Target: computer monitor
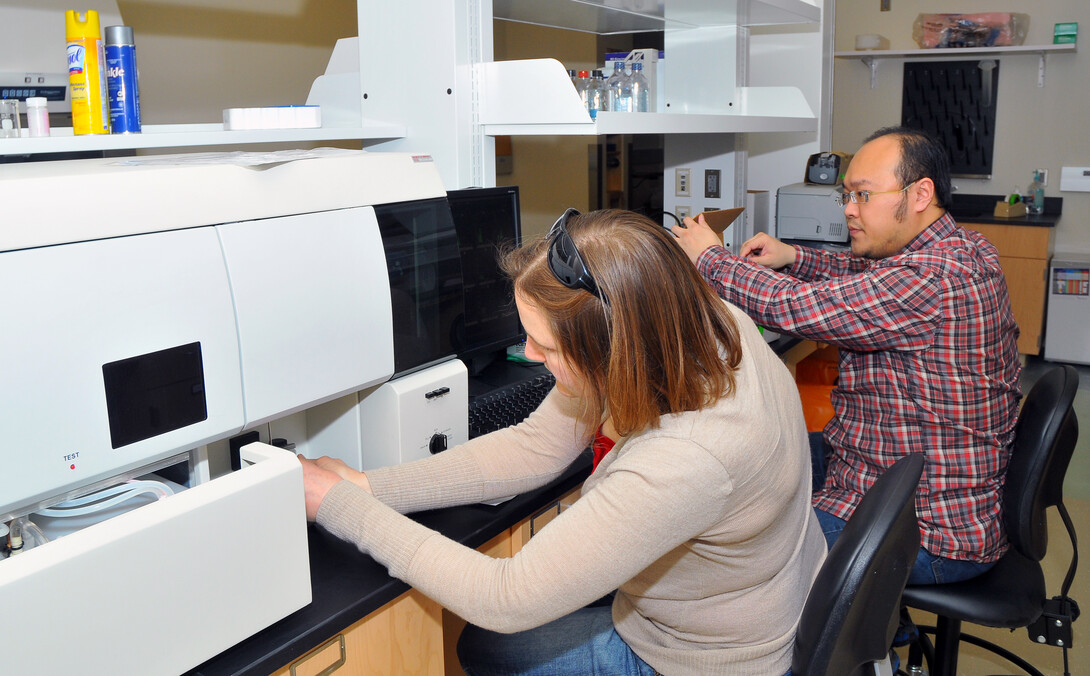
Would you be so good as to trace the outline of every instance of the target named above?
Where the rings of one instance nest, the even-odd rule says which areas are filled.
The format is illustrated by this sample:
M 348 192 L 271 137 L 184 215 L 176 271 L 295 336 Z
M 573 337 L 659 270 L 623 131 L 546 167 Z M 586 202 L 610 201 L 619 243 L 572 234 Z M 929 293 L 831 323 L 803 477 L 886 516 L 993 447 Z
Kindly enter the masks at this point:
M 469 188 L 447 192 L 447 196 L 458 238 L 462 268 L 465 308 L 463 330 L 456 335 L 455 346 L 458 356 L 466 365 L 470 375 L 476 375 L 496 358 L 504 358 L 507 347 L 521 342 L 525 336 L 515 308 L 511 282 L 498 266 L 500 251 L 521 244 L 521 226 L 519 192 L 517 185 L 483 188 Z

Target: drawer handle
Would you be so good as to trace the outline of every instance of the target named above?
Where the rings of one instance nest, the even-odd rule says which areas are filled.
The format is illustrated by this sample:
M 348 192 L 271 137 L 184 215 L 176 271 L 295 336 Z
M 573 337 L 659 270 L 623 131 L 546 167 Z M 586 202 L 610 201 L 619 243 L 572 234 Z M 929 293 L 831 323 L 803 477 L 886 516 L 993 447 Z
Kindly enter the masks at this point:
M 326 642 L 310 653 L 300 658 L 291 664 L 290 669 L 290 676 L 297 676 L 297 668 L 307 661 L 323 652 L 336 641 L 339 641 L 339 645 L 340 655 L 337 661 L 317 674 L 315 676 L 328 676 L 345 664 L 346 660 L 346 652 L 344 634 L 339 634 Z

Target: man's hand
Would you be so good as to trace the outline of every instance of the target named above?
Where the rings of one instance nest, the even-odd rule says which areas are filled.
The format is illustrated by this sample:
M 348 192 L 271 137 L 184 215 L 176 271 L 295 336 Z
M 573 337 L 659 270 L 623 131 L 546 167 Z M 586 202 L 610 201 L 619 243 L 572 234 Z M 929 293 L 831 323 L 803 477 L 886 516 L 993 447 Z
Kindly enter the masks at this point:
M 703 252 L 708 248 L 714 245 L 722 246 L 723 242 L 719 236 L 709 227 L 701 214 L 695 220 L 689 217 L 684 217 L 682 225 L 676 226 L 670 230 L 678 243 L 689 258 L 695 264 Z
M 776 239 L 765 233 L 759 233 L 742 244 L 740 256 L 758 264 L 774 269 L 779 269 L 794 263 L 796 256 L 795 248 Z

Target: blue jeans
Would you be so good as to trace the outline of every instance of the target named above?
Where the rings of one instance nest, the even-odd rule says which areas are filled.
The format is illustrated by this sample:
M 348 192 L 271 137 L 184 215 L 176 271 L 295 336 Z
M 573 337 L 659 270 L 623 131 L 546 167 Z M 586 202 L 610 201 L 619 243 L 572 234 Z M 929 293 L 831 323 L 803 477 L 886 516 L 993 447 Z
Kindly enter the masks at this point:
M 908 580 L 909 585 L 951 583 L 965 580 L 978 576 L 992 567 L 995 563 L 983 563 L 945 558 L 933 555 L 921 546 Z M 826 454 L 828 450 L 820 431 L 809 434 L 814 491 L 818 490 L 824 483 Z M 846 521 L 819 509 L 814 508 L 829 547 L 831 548 L 845 526 Z
M 459 639 L 457 651 L 460 663 L 468 676 L 562 676 L 580 674 L 599 676 L 654 676 L 658 673 L 631 650 L 614 629 L 610 605 L 586 607 L 537 628 L 512 634 L 500 634 L 468 624 Z

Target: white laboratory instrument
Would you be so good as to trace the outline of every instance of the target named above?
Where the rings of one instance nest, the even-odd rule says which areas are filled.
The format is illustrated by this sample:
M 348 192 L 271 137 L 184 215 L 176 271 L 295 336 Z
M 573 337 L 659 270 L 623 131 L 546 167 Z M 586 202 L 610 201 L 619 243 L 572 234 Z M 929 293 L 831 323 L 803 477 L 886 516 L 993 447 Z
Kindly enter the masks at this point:
M 780 187 L 777 191 L 776 202 L 776 236 L 780 239 L 795 239 L 846 243 L 849 237 L 843 208 L 838 206 L 833 199 L 833 193 L 842 189 L 841 185 L 820 185 L 805 183 L 797 183 Z
M 228 154 L 40 162 L 0 166 L 0 186 L 10 218 L 0 222 L 0 351 L 7 356 L 0 399 L 0 468 L 0 523 L 158 467 L 200 447 L 285 415 L 380 384 L 396 373 L 389 256 L 396 226 L 383 235 L 373 205 L 428 205 L 427 213 L 443 213 L 445 190 L 428 156 L 342 151 L 269 158 L 262 166 L 243 166 Z M 1 670 L 13 673 L 180 674 L 310 602 L 310 581 L 300 464 L 290 452 L 254 443 L 242 450 L 245 467 L 0 561 L 0 633 L 12 643 Z M 419 285 L 420 270 L 395 259 L 397 269 Z M 439 362 L 450 356 L 437 344 L 427 358 Z M 423 293 L 407 302 L 422 316 Z
M 1090 364 L 1090 342 L 1087 338 L 1090 333 L 1090 253 L 1057 253 L 1052 256 L 1049 273 L 1049 287 L 1044 348 L 1044 357 L 1051 361 Z

